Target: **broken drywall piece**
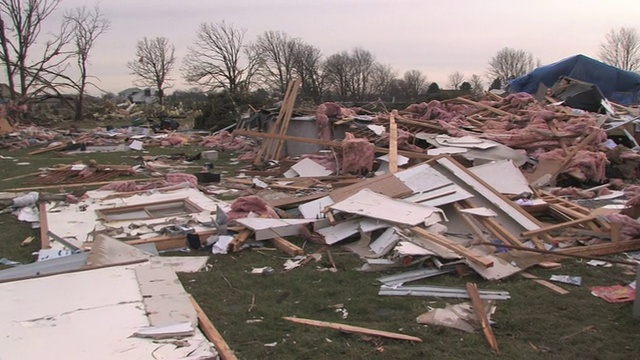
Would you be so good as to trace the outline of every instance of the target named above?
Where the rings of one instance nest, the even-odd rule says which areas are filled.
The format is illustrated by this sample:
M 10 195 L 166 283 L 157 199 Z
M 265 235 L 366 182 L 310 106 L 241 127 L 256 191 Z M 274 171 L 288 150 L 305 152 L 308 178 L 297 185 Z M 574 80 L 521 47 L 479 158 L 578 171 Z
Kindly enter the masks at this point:
M 440 309 L 433 309 L 418 316 L 416 320 L 420 324 L 444 326 L 453 328 L 472 333 L 481 329 L 481 325 L 471 304 L 467 302 L 459 304 L 448 305 L 444 308 Z M 483 301 L 484 309 L 489 319 L 495 311 L 496 307 L 491 301 Z
M 318 177 L 327 176 L 333 173 L 333 171 L 327 169 L 320 164 L 308 158 L 304 158 L 289 168 L 296 172 L 298 176 L 305 177 Z
M 393 175 L 398 179 L 415 193 L 423 193 L 441 188 L 448 185 L 453 185 L 453 182 L 427 164 L 421 164 L 399 172 Z
M 474 196 L 459 186 L 452 184 L 433 190 L 415 194 L 405 198 L 403 200 L 423 205 L 437 207 L 448 204 L 471 198 Z
M 217 240 L 212 246 L 212 254 L 227 254 L 229 246 L 229 244 L 233 241 L 234 237 L 229 235 L 220 235 L 222 236 L 218 236 Z
M 177 273 L 193 273 L 198 272 L 206 268 L 209 257 L 207 256 L 156 256 L 151 258 L 151 263 L 155 264 L 157 263 L 162 265 L 167 266 Z
M 331 209 L 378 219 L 394 223 L 410 225 L 416 225 L 420 224 L 429 225 L 439 222 L 443 219 L 441 210 L 435 208 L 419 205 L 404 201 L 392 199 L 384 195 L 379 194 L 367 189 L 362 189 L 357 193 L 349 197 L 344 200 L 330 206 Z
M 298 206 L 298 209 L 305 219 L 320 219 L 325 216 L 322 212 L 326 207 L 334 203 L 330 196 L 326 196 L 321 198 L 304 203 Z
M 400 238 L 395 229 L 390 227 L 385 230 L 378 238 L 369 244 L 369 248 L 377 255 L 383 255 L 389 252 L 393 248 Z
M 271 239 L 275 237 L 284 237 L 288 236 L 299 235 L 301 226 L 314 221 L 313 219 L 283 219 L 261 218 L 242 218 L 235 221 L 249 229 L 254 230 L 255 240 L 264 240 Z
M 436 253 L 419 246 L 407 241 L 400 241 L 393 250 L 396 253 L 400 256 L 423 256 L 436 255 Z
M 129 144 L 129 148 L 133 150 L 143 150 L 143 142 L 139 140 L 134 140 Z
M 445 154 L 460 154 L 468 152 L 469 150 L 468 148 L 454 147 L 446 146 L 427 150 L 427 154 L 430 155 L 435 156 Z
M 360 226 L 360 219 L 353 219 L 351 220 L 345 221 L 332 226 L 327 227 L 317 230 L 318 233 L 323 236 L 326 244 L 331 245 L 345 239 L 358 233 Z
M 107 236 L 103 234 L 97 234 L 92 244 L 91 249 L 86 262 L 84 268 L 89 268 L 129 263 L 147 261 L 151 255 L 148 253 L 133 246 Z
M 181 338 L 194 335 L 195 330 L 192 324 L 188 322 L 180 323 L 161 326 L 155 326 L 145 327 L 141 328 L 135 332 L 132 336 L 142 338 L 162 339 L 175 338 Z
M 457 147 L 465 148 L 486 149 L 496 146 L 497 144 L 493 142 L 481 139 L 471 136 L 456 137 L 452 137 L 448 135 L 436 135 L 435 140 L 440 146 Z
M 504 160 L 471 167 L 468 170 L 480 178 L 499 192 L 503 194 L 508 194 L 515 195 L 525 193 L 532 193 L 532 191 L 527 180 L 522 173 L 511 160 Z

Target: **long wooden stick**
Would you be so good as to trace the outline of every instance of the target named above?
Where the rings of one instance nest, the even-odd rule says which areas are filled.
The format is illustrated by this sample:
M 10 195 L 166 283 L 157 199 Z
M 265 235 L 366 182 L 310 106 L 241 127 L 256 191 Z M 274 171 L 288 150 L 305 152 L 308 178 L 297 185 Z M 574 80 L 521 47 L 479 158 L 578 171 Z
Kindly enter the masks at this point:
M 349 333 L 356 333 L 374 336 L 378 336 L 383 337 L 400 340 L 404 340 L 418 342 L 422 342 L 422 339 L 413 336 L 390 332 L 349 325 L 315 320 L 291 317 L 283 317 L 285 320 L 297 323 L 319 327 L 328 328 Z
M 476 253 L 469 249 L 453 241 L 436 234 L 430 232 L 422 228 L 416 226 L 411 228 L 411 231 L 437 244 L 445 247 L 452 251 L 456 252 L 461 256 L 467 258 L 468 260 L 487 268 L 492 267 L 494 264 L 492 260 L 486 258 L 481 255 Z
M 615 263 L 635 266 L 638 263 L 634 262 L 627 261 L 598 257 L 594 256 L 584 255 L 562 252 L 563 250 L 557 251 L 545 250 L 510 245 L 502 244 L 496 244 L 488 242 L 484 242 L 479 245 L 484 245 L 498 247 L 502 247 L 517 250 L 537 253 L 542 254 L 564 257 L 605 261 L 612 263 Z M 585 250 L 592 246 L 585 246 Z M 594 246 L 599 246 L 597 245 L 591 245 Z M 638 245 L 640 248 L 640 243 Z M 563 249 L 568 250 L 570 249 Z
M 393 110 L 390 115 L 389 122 L 390 120 L 389 129 L 390 127 L 389 134 L 389 173 L 393 174 L 397 173 L 398 169 L 398 144 L 397 139 L 398 133 L 397 124 L 395 121 L 395 117 L 397 114 L 397 110 Z
M 222 360 L 237 360 L 237 358 L 218 330 L 216 329 L 214 325 L 210 320 L 194 298 L 193 296 L 189 295 L 192 304 L 197 314 L 200 327 L 203 332 L 207 337 L 215 346 Z
M 493 350 L 497 353 L 499 353 L 498 345 L 494 335 L 490 324 L 482 301 L 479 294 L 476 283 L 467 283 L 466 288 L 471 300 L 472 305 L 475 313 L 481 323 L 484 335 Z

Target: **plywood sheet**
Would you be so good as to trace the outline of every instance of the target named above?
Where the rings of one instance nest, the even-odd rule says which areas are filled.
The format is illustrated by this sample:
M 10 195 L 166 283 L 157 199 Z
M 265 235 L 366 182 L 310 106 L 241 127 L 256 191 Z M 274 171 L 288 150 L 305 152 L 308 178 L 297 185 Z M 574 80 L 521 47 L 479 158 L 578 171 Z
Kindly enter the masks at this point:
M 519 194 L 528 192 L 531 193 L 532 191 L 527 180 L 519 169 L 515 166 L 511 160 L 504 161 L 498 161 L 469 168 L 469 170 L 498 191 L 503 194 Z
M 390 174 L 386 174 L 375 178 L 365 180 L 360 182 L 331 192 L 330 195 L 335 202 L 341 201 L 365 188 L 377 193 L 386 195 L 391 198 L 395 198 L 405 196 L 410 194 L 414 191 L 397 178 Z

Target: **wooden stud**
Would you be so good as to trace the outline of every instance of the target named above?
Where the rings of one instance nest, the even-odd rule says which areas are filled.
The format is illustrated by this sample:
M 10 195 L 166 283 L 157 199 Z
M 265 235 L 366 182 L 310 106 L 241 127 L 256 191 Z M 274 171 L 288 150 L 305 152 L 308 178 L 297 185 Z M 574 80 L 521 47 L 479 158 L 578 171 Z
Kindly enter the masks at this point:
M 581 219 L 578 219 L 558 224 L 556 224 L 546 227 L 535 230 L 526 231 L 521 234 L 523 237 L 527 238 L 541 234 L 546 233 L 557 230 L 563 229 L 584 223 L 596 220 L 598 216 L 588 216 Z
M 394 339 L 418 342 L 422 342 L 422 339 L 412 336 L 396 333 L 365 328 L 363 327 L 354 326 L 343 324 L 308 319 L 291 317 L 283 317 L 285 320 L 301 324 L 332 329 L 348 333 L 354 333 L 389 338 Z
M 439 235 L 430 232 L 422 228 L 418 227 L 412 227 L 411 230 L 415 233 L 435 243 L 445 247 L 457 253 L 471 261 L 480 265 L 487 268 L 492 267 L 494 264 L 492 260 L 488 259 L 453 241 Z
M 462 212 L 463 208 L 458 202 L 453 204 L 455 210 L 469 228 L 473 234 L 477 237 L 480 242 L 490 242 L 487 237 L 475 222 L 473 217 L 466 213 Z
M 291 256 L 296 256 L 304 254 L 304 250 L 298 246 L 281 237 L 277 236 L 269 241 L 278 249 L 286 253 Z
M 237 360 L 237 358 L 227 343 L 211 321 L 199 305 L 192 295 L 188 295 L 197 314 L 200 328 L 206 336 L 215 346 L 222 360 Z
M 393 174 L 397 173 L 398 169 L 398 146 L 397 139 L 398 133 L 397 124 L 395 121 L 395 117 L 397 114 L 397 110 L 393 110 L 389 118 L 390 123 L 389 126 L 389 172 Z
M 471 300 L 472 306 L 476 315 L 480 322 L 485 336 L 491 348 L 497 353 L 499 353 L 498 345 L 494 335 L 490 324 L 482 301 L 479 294 L 476 283 L 467 283 L 466 288 Z
M 231 252 L 236 252 L 240 250 L 240 248 L 245 241 L 253 234 L 253 231 L 249 229 L 244 229 L 234 237 L 234 239 L 230 242 L 229 246 L 229 250 L 233 251 Z
M 41 249 L 49 249 L 51 248 L 49 235 L 48 234 L 49 231 L 47 215 L 46 203 L 42 202 L 38 205 L 39 212 L 40 226 L 40 235 Z
M 520 275 L 521 276 L 525 278 L 530 279 L 539 284 L 561 295 L 564 295 L 569 294 L 569 291 L 559 286 L 542 279 L 539 278 L 532 274 L 525 272 L 521 272 Z

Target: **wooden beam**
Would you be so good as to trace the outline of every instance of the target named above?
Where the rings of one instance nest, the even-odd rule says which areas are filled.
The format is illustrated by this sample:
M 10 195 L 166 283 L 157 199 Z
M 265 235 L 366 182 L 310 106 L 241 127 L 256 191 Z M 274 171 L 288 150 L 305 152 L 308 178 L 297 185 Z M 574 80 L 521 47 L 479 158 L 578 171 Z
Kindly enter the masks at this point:
M 492 112 L 497 114 L 514 118 L 518 120 L 520 120 L 520 116 L 518 116 L 503 110 L 495 108 L 491 106 L 470 100 L 465 98 L 459 97 L 454 100 L 458 101 L 463 102 Z
M 563 288 L 548 281 L 541 279 L 534 275 L 526 272 L 521 272 L 520 275 L 521 276 L 527 279 L 533 280 L 535 282 L 561 295 L 564 295 L 569 294 L 569 291 Z
M 269 240 L 275 247 L 291 256 L 296 256 L 304 254 L 304 250 L 298 246 L 281 237 L 277 236 Z
M 46 203 L 42 202 L 38 206 L 39 211 L 40 229 L 40 235 L 41 249 L 51 249 L 50 243 L 50 239 L 48 233 L 49 231 L 47 214 Z
M 469 215 L 469 214 L 462 212 L 463 208 L 459 203 L 453 203 L 454 208 L 458 214 L 469 228 L 474 235 L 481 242 L 490 242 L 489 238 L 487 237 L 475 222 L 474 218 Z
M 234 237 L 234 239 L 230 242 L 229 246 L 229 250 L 232 252 L 236 252 L 240 250 L 240 248 L 245 241 L 253 234 L 253 231 L 249 229 L 244 229 Z
M 395 117 L 397 114 L 397 110 L 393 110 L 390 115 L 389 122 L 390 120 L 389 129 L 389 173 L 393 174 L 397 173 L 398 169 L 398 146 L 397 139 L 398 133 L 397 124 L 395 121 Z
M 480 265 L 487 268 L 491 267 L 494 265 L 493 261 L 486 258 L 457 243 L 442 236 L 430 232 L 422 228 L 416 226 L 411 228 L 411 231 L 437 244 L 445 247 L 455 252 L 471 261 Z
M 418 342 L 422 342 L 422 339 L 412 336 L 396 333 L 365 328 L 361 327 L 343 324 L 301 318 L 289 317 L 283 317 L 285 320 L 301 324 L 337 330 L 342 332 L 368 335 L 372 336 L 376 336 L 394 339 Z
M 197 314 L 200 328 L 206 336 L 215 346 L 222 360 L 237 360 L 237 358 L 227 343 L 203 310 L 202 309 L 192 295 L 188 295 Z
M 466 284 L 467 293 L 469 294 L 474 312 L 480 322 L 485 336 L 491 348 L 497 353 L 499 353 L 498 345 L 494 335 L 485 310 L 482 300 L 480 297 L 476 284 L 470 282 Z
M 584 223 L 596 220 L 598 216 L 588 216 L 583 218 L 570 221 L 534 230 L 526 231 L 521 234 L 523 237 L 527 238 L 541 234 L 570 227 Z

